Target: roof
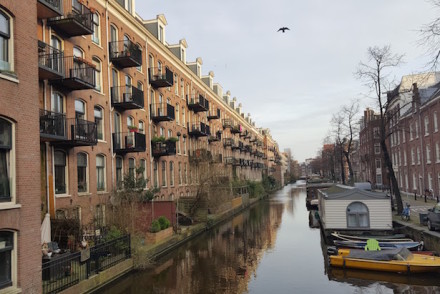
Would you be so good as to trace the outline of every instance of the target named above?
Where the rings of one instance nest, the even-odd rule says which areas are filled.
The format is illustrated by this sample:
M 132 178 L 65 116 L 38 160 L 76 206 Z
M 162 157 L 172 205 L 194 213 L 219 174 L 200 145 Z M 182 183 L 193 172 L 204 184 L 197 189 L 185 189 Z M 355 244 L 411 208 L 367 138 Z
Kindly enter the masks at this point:
M 346 186 L 342 185 L 336 185 L 324 190 L 320 190 L 326 200 L 369 200 L 367 199 L 376 200 L 388 200 L 390 199 L 388 195 L 384 193 L 380 192 L 375 192 L 363 190 L 355 187 Z

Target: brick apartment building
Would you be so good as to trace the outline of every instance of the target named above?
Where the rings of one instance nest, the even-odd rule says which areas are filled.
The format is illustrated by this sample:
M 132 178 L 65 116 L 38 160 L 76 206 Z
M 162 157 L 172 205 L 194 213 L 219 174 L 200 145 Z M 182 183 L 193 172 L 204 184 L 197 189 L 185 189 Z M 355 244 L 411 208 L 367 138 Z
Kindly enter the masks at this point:
M 281 163 L 277 144 L 268 129 L 256 128 L 255 123 L 228 90 L 225 94 L 220 84 L 214 82 L 214 73 L 202 74 L 202 59 L 198 58 L 192 62 L 186 60 L 188 43 L 183 39 L 176 44 L 166 42 L 166 20 L 163 14 L 152 20 L 144 20 L 135 12 L 134 1 L 100 0 L 38 0 L 32 5 L 23 1 L 0 0 L 0 254 L 4 263 L 0 265 L 0 292 L 4 289 L 20 290 L 24 293 L 41 292 L 41 258 L 40 225 L 44 215 L 49 212 L 52 219 L 77 219 L 84 229 L 92 231 L 106 224 L 106 205 L 114 190 L 120 189 L 125 175 L 135 173 L 138 166 L 144 169 L 142 177 L 149 180 L 145 188 L 160 187 L 158 200 L 172 201 L 180 197 L 191 196 L 205 169 L 214 170 L 231 179 L 261 180 L 263 174 L 271 175 Z

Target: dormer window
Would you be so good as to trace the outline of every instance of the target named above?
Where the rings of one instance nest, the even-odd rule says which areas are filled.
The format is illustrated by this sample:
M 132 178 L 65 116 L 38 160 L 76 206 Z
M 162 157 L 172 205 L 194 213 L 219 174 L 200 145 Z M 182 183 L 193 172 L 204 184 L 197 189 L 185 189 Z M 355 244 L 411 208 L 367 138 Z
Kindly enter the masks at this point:
M 182 47 L 181 52 L 181 61 L 184 62 L 185 62 L 185 51 Z
M 164 30 L 162 26 L 159 26 L 159 30 L 158 39 L 160 42 L 163 42 L 163 36 Z
M 197 76 L 201 77 L 200 76 L 200 72 L 201 70 L 199 65 L 197 65 Z
M 132 13 L 132 0 L 117 0 L 117 2 L 129 12 Z

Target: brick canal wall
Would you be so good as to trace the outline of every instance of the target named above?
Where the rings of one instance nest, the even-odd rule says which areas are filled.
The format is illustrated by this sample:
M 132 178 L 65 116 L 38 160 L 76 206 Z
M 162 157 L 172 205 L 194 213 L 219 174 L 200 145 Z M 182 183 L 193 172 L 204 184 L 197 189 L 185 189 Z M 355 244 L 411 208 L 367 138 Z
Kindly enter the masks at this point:
M 440 254 L 440 233 L 433 231 L 429 231 L 427 227 L 424 227 L 410 223 L 401 221 L 394 221 L 393 226 L 395 229 L 396 233 L 402 233 L 406 235 L 414 240 L 419 241 L 424 241 L 424 250 L 434 251 Z

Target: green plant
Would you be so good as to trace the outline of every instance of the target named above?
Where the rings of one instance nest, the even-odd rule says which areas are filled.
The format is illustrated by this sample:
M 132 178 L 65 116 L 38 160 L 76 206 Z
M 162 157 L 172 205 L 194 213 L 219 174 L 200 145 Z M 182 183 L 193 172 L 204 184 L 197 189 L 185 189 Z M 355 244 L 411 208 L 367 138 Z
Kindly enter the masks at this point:
M 134 131 L 138 130 L 138 127 L 137 126 L 129 125 L 126 127 L 130 130 L 136 130 Z
M 104 238 L 106 242 L 111 240 L 116 239 L 123 236 L 122 232 L 115 226 L 111 226 L 109 230 L 105 236 L 105 238 Z
M 179 139 L 176 137 L 171 137 L 166 140 L 168 142 L 177 142 Z
M 156 143 L 163 142 L 161 143 L 165 142 L 166 138 L 165 140 L 165 137 L 161 136 L 160 137 L 154 136 L 151 141 L 153 142 L 151 143 Z
M 161 228 L 160 224 L 158 220 L 153 220 L 151 224 L 150 231 L 150 232 L 155 233 L 160 231 L 161 229 Z
M 170 225 L 170 221 L 164 216 L 160 216 L 158 219 L 158 221 L 160 225 L 161 230 L 163 230 L 169 227 Z

